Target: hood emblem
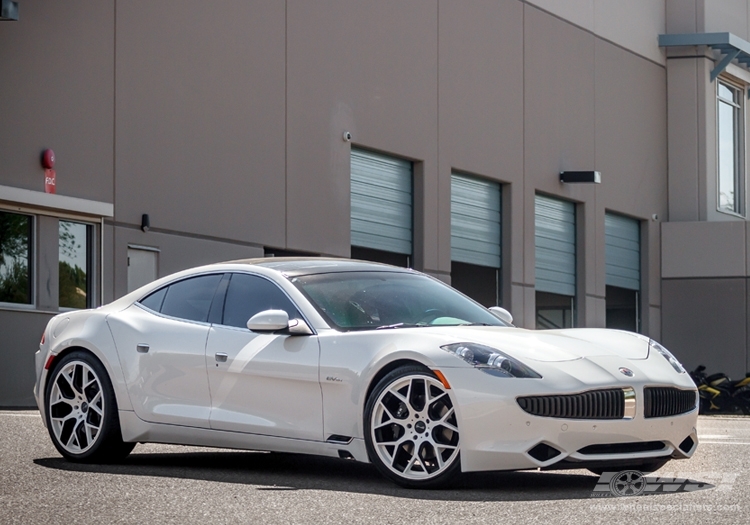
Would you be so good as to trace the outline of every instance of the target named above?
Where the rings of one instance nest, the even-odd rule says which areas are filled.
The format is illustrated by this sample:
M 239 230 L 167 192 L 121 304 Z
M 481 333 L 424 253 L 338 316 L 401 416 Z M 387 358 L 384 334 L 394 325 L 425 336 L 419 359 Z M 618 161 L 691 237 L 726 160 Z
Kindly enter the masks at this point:
M 633 371 L 629 369 L 624 367 L 620 367 L 618 371 L 627 377 L 632 377 L 634 376 L 634 372 Z

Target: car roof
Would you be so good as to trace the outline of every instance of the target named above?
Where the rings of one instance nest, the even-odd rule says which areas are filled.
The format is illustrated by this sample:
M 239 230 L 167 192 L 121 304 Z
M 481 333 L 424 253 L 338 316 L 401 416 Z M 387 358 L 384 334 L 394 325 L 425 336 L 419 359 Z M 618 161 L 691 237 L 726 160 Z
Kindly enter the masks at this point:
M 257 258 L 228 261 L 223 264 L 243 264 L 259 266 L 275 270 L 289 277 L 294 277 L 304 275 L 346 272 L 359 272 L 364 271 L 410 273 L 414 273 L 412 269 L 401 268 L 385 264 L 358 260 L 338 258 L 304 257 L 268 257 L 266 258 Z

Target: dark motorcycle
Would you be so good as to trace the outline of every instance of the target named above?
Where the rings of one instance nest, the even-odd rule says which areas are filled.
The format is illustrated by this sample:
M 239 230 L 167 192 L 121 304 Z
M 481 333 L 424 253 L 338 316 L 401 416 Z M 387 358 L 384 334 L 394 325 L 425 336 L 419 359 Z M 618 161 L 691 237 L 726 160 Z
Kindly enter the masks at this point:
M 732 381 L 726 374 L 718 373 L 709 375 L 705 374 L 706 367 L 700 364 L 690 375 L 698 389 L 700 401 L 699 414 L 741 414 L 750 415 L 750 372 L 740 381 Z

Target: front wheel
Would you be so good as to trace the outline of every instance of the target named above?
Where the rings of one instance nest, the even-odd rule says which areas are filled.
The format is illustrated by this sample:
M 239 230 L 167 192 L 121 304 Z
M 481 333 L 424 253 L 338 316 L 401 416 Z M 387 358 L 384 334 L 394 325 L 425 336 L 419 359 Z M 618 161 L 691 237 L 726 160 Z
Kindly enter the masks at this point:
M 92 355 L 83 351 L 74 351 L 58 361 L 51 371 L 46 389 L 46 411 L 49 433 L 56 448 L 66 459 L 78 462 L 110 462 L 119 460 L 130 454 L 136 443 L 126 443 L 122 440 L 116 401 L 112 386 L 103 365 Z
M 377 384 L 365 407 L 365 440 L 370 460 L 383 475 L 400 485 L 409 488 L 435 488 L 448 484 L 460 471 L 459 432 L 455 410 L 447 390 L 430 370 L 417 366 L 403 366 L 389 373 Z

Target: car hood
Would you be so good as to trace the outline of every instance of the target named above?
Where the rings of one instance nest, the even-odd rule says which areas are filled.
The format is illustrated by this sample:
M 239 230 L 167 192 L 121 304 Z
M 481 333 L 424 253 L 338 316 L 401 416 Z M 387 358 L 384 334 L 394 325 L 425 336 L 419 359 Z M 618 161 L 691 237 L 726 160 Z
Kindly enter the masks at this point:
M 516 358 L 544 362 L 560 362 L 599 356 L 617 356 L 632 360 L 647 359 L 649 351 L 649 339 L 642 335 L 624 331 L 605 329 L 570 329 L 535 331 L 516 328 L 464 326 L 452 327 L 433 327 L 417 329 L 428 331 L 444 340 L 446 344 L 462 342 L 472 342 L 490 346 Z

